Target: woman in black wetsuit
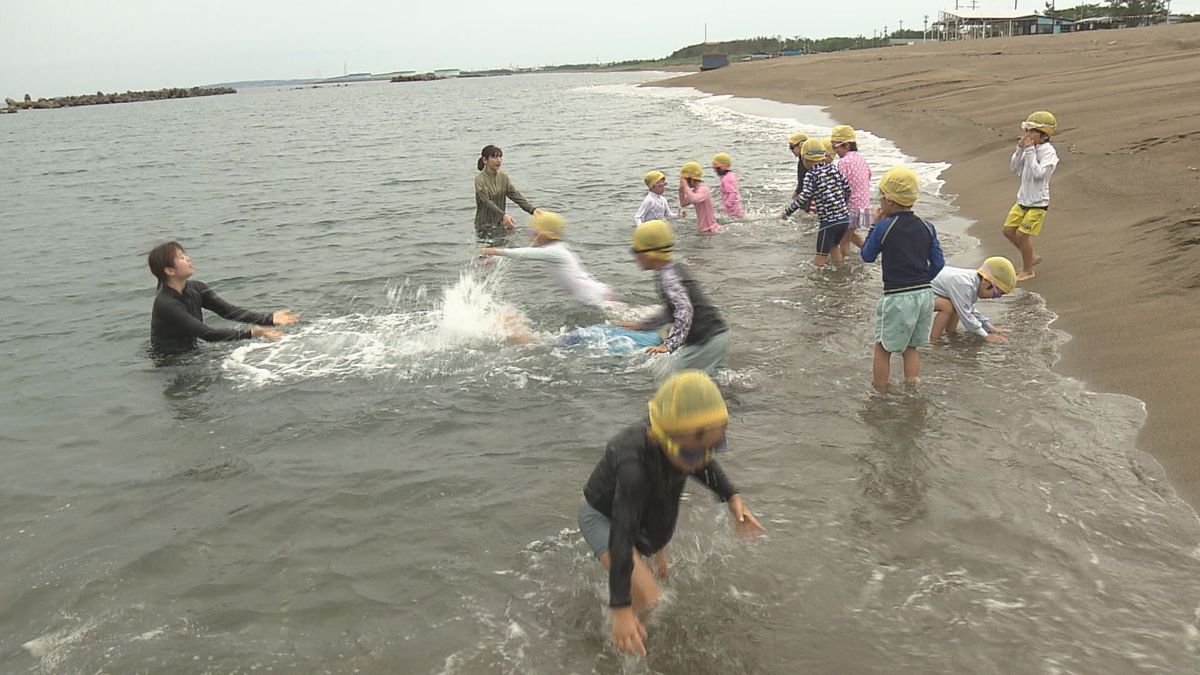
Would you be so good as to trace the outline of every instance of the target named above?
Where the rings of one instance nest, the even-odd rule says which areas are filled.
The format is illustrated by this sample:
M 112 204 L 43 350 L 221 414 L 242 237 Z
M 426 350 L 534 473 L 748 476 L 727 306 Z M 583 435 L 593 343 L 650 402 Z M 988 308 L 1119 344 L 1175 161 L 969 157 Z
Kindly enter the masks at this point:
M 196 348 L 198 339 L 209 341 L 224 341 L 263 337 L 274 340 L 279 339 L 281 332 L 270 327 L 295 324 L 300 318 L 285 308 L 269 314 L 248 311 L 227 303 L 203 282 L 190 280 L 194 270 L 190 258 L 179 243 L 172 241 L 157 246 L 147 255 L 150 270 L 158 280 L 158 289 L 153 308 L 151 324 L 151 343 L 155 352 L 168 353 L 187 351 Z M 203 322 L 202 309 L 208 309 L 229 320 L 258 325 L 248 329 L 210 327 Z
M 666 380 L 649 403 L 649 418 L 626 428 L 609 441 L 604 455 L 587 482 L 579 513 L 579 529 L 598 560 L 608 569 L 613 643 L 622 652 L 645 655 L 643 618 L 657 603 L 661 592 L 643 556 L 653 556 L 660 578 L 667 575 L 665 548 L 674 533 L 683 486 L 690 475 L 727 503 L 738 533 L 753 535 L 764 530 L 712 456 L 724 450 L 728 413 L 722 395 L 711 379 L 700 370 L 683 370 Z

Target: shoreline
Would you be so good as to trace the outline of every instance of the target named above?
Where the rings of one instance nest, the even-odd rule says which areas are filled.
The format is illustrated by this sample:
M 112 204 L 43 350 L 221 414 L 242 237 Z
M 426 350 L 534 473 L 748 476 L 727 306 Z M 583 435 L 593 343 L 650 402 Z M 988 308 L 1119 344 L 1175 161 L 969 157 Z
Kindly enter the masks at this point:
M 1127 394 L 1145 402 L 1147 414 L 1135 447 L 1152 455 L 1163 467 L 1175 492 L 1195 509 L 1200 502 L 1200 458 L 1194 457 L 1199 435 L 1187 421 L 1194 400 L 1200 400 L 1200 366 L 1193 357 L 1193 338 L 1200 330 L 1200 152 L 1200 23 L 1138 29 L 913 45 L 738 64 L 718 70 L 655 82 L 649 86 L 689 86 L 705 92 L 825 107 L 837 120 L 888 138 L 918 160 L 948 162 L 942 191 L 973 224 L 967 232 L 980 240 L 980 255 L 1005 255 L 1019 264 L 1019 252 L 1002 237 L 1000 224 L 1014 200 L 1019 181 L 1007 168 L 1021 122 L 1033 110 L 1047 109 L 1057 114 L 1061 130 L 1053 139 L 1061 160 L 1052 180 L 1052 204 L 1045 230 L 1034 242 L 1044 260 L 1036 278 L 1021 285 L 1042 295 L 1058 317 L 1053 326 L 1073 336 L 1061 349 L 1054 371 L 1082 380 L 1093 390 Z

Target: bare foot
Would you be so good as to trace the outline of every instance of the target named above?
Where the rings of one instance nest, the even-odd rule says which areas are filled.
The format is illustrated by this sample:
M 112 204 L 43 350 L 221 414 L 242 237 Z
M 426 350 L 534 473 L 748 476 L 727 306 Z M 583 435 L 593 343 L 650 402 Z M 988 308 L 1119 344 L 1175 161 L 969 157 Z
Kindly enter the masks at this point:
M 1042 263 L 1042 257 L 1038 255 L 1035 254 L 1031 267 L 1035 267 L 1040 264 L 1041 261 Z
M 1036 277 L 1036 273 L 1031 270 L 1029 271 L 1023 271 L 1018 274 L 1016 278 L 1017 282 L 1022 282 L 1027 281 Z

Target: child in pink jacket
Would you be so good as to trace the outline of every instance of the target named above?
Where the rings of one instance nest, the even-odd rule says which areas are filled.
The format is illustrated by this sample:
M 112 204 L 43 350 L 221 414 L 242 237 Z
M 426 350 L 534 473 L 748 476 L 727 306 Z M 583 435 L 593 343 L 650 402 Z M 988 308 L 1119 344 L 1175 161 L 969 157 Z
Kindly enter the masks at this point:
M 738 179 L 731 169 L 731 156 L 727 153 L 723 152 L 715 155 L 712 161 L 712 166 L 718 175 L 723 208 L 730 217 L 740 220 L 745 215 L 740 194 Z
M 686 162 L 681 169 L 681 174 L 679 194 L 681 208 L 690 205 L 694 206 L 696 213 L 698 231 L 702 233 L 714 233 L 719 231 L 719 226 L 716 220 L 711 192 L 702 182 L 702 168 L 699 162 Z

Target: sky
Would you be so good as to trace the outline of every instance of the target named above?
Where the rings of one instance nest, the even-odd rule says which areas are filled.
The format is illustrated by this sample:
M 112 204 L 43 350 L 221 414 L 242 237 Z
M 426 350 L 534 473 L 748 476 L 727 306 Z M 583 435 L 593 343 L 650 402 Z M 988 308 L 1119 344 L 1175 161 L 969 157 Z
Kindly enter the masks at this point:
M 6 54 L 0 62 L 0 98 L 42 97 L 208 84 L 250 80 L 332 77 L 347 72 L 426 71 L 441 68 L 480 69 L 658 58 L 705 39 L 726 40 L 762 36 L 872 36 L 878 31 L 921 27 L 925 14 L 934 22 L 940 9 L 954 6 L 954 0 L 842 0 L 821 2 L 788 0 L 693 0 L 686 2 L 650 2 L 646 0 L 321 0 L 0 0 L 0 27 Z M 1173 0 L 1174 12 L 1200 12 L 1200 0 Z M 978 0 L 980 9 L 1012 9 L 1013 0 Z M 1016 0 L 1019 9 L 1043 9 L 1045 0 Z M 1060 8 L 1076 3 L 1059 1 Z

